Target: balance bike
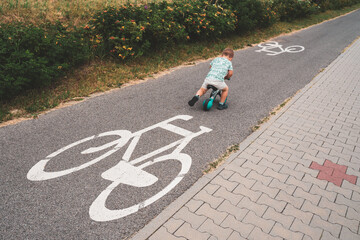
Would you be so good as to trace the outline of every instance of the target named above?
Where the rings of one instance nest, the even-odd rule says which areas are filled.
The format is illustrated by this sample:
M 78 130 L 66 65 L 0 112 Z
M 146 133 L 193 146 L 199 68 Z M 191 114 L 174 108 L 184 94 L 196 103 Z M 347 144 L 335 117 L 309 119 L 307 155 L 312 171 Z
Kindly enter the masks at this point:
M 215 98 L 219 95 L 221 99 L 221 95 L 222 91 L 218 89 L 214 86 L 213 85 L 209 85 L 208 84 L 207 89 L 212 89 L 212 92 L 210 94 L 210 98 L 204 100 L 203 105 L 203 109 L 206 111 L 210 110 L 212 108 Z M 226 99 L 224 103 L 226 103 Z

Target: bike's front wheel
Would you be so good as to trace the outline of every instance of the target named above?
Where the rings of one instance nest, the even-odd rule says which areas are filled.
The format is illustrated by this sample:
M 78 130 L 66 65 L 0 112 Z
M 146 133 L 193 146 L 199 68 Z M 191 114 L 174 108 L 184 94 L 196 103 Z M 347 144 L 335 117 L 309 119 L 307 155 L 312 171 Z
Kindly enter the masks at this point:
M 305 48 L 303 46 L 295 45 L 294 46 L 290 46 L 286 48 L 285 47 L 285 52 L 292 53 L 296 53 L 304 51 Z
M 102 222 L 114 220 L 119 219 L 134 213 L 143 208 L 148 206 L 156 201 L 165 195 L 169 192 L 182 180 L 184 176 L 189 170 L 191 166 L 192 160 L 190 156 L 186 154 L 182 153 L 173 153 L 155 159 L 150 165 L 146 163 L 138 167 L 141 168 L 146 167 L 153 164 L 169 160 L 176 160 L 180 161 L 181 165 L 181 169 L 178 174 L 166 187 L 156 194 L 146 200 L 127 208 L 114 210 L 108 209 L 106 206 L 106 201 L 111 193 L 118 185 L 122 183 L 121 181 L 115 181 L 106 188 L 94 201 L 90 207 L 89 212 L 90 218 L 95 221 Z

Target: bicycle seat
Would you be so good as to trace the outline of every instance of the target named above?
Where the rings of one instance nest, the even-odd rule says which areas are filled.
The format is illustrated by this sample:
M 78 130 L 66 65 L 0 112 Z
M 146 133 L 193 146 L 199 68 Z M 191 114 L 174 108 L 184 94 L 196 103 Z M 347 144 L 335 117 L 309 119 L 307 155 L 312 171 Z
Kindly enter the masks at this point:
M 208 86 L 207 84 L 207 89 L 213 89 L 214 91 L 218 90 L 216 87 L 210 84 Z

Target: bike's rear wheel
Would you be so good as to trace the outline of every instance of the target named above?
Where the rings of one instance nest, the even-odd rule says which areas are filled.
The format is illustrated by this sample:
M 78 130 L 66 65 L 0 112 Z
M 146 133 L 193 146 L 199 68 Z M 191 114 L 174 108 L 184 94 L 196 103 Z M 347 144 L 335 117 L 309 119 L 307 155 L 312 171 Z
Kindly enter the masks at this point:
M 89 211 L 90 218 L 94 220 L 94 221 L 103 222 L 114 220 L 127 216 L 136 212 L 142 208 L 146 207 L 158 200 L 172 190 L 182 180 L 185 175 L 189 170 L 191 166 L 192 161 L 191 157 L 187 154 L 181 153 L 176 153 L 163 156 L 155 159 L 151 165 L 157 163 L 169 160 L 176 160 L 180 161 L 181 165 L 181 169 L 176 177 L 163 189 L 153 196 L 139 203 L 129 207 L 123 209 L 111 210 L 106 207 L 106 201 L 111 193 L 122 182 L 114 182 L 107 187 L 94 201 L 91 205 Z M 143 164 L 144 167 L 151 166 L 148 164 Z
M 210 99 L 206 99 L 203 103 L 203 109 L 206 111 L 210 110 L 212 108 L 213 104 L 213 99 L 209 98 Z

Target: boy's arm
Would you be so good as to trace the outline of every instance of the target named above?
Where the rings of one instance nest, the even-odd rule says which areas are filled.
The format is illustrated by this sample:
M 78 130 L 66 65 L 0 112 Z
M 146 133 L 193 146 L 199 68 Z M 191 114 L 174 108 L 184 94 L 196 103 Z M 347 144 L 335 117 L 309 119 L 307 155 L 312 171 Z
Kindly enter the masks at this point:
M 228 70 L 228 73 L 225 77 L 225 79 L 230 79 L 231 78 L 233 74 L 233 70 Z

